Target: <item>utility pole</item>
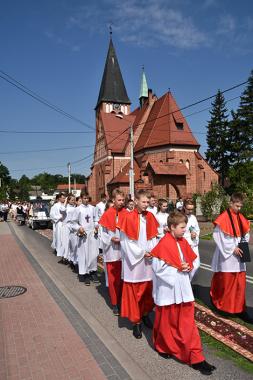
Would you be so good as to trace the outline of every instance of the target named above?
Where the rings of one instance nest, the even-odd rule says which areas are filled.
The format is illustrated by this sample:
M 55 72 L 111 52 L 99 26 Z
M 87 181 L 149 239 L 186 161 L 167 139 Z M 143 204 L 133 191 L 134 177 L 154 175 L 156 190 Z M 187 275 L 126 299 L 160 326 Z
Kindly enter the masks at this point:
M 134 199 L 134 145 L 133 132 L 133 128 L 131 124 L 130 129 L 130 161 L 129 178 L 129 189 L 131 197 L 131 199 L 135 200 Z
M 71 189 L 71 164 L 69 163 L 67 164 L 68 170 L 68 191 L 70 195 Z

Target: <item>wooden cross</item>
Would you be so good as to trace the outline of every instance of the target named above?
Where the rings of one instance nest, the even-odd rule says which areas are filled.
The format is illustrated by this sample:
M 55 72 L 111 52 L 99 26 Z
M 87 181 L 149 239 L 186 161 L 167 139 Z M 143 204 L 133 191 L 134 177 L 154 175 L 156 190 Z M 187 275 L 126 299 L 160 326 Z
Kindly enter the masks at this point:
M 92 218 L 88 215 L 86 215 L 85 219 L 87 222 L 88 223 L 89 223 L 89 219 Z

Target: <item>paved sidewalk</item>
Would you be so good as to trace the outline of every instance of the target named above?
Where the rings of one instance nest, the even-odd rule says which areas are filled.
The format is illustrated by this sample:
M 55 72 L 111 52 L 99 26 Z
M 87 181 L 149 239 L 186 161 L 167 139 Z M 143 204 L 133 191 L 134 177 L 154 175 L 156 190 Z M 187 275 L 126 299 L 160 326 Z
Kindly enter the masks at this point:
M 143 339 L 137 340 L 133 338 L 130 324 L 124 319 L 114 317 L 109 303 L 108 294 L 102 275 L 102 285 L 86 287 L 81 283 L 68 267 L 57 263 L 58 259 L 52 253 L 49 240 L 24 226 L 18 226 L 14 223 L 10 223 L 10 227 L 17 239 L 18 245 L 24 253 L 28 261 L 37 274 L 47 290 L 73 327 L 75 331 L 94 358 L 107 380 L 147 380 L 152 379 L 167 380 L 171 379 L 190 380 L 202 380 L 203 376 L 189 367 L 172 359 L 168 360 L 159 357 L 153 349 L 151 331 L 143 327 Z M 205 347 L 203 347 L 208 361 L 215 365 L 218 369 L 209 379 L 232 380 L 252 380 L 252 375 L 235 366 L 231 361 L 216 357 L 212 351 Z M 1 237 L 1 227 L 0 223 L 0 239 Z M 25 297 L 26 295 L 17 298 Z
M 102 380 L 106 378 L 95 360 L 62 311 L 46 289 L 33 268 L 11 234 L 6 224 L 0 224 L 0 286 L 13 285 L 19 285 L 27 288 L 27 292 L 14 298 L 0 299 L 0 380 L 7 380 L 45 380 L 69 379 L 74 380 Z

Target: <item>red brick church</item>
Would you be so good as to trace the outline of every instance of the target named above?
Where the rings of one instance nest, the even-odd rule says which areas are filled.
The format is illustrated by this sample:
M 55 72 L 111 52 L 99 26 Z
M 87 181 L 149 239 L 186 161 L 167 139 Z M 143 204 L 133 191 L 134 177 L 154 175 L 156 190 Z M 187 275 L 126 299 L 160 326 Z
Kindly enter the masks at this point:
M 130 149 L 129 126 L 133 125 L 134 145 L 134 175 L 135 189 L 145 188 L 158 197 L 165 197 L 174 200 L 179 197 L 189 196 L 197 192 L 202 194 L 210 190 L 211 184 L 218 181 L 218 175 L 208 164 L 199 152 L 200 145 L 194 136 L 186 120 L 180 110 L 171 92 L 167 92 L 159 98 L 148 88 L 144 69 L 142 73 L 140 94 L 139 98 L 140 106 L 131 112 L 130 107 L 131 103 L 127 93 L 112 40 L 110 39 L 109 47 L 96 108 L 96 142 L 93 163 L 91 167 L 91 173 L 88 179 L 88 190 L 94 202 L 98 201 L 102 193 L 110 194 L 115 187 L 120 188 L 129 194 Z

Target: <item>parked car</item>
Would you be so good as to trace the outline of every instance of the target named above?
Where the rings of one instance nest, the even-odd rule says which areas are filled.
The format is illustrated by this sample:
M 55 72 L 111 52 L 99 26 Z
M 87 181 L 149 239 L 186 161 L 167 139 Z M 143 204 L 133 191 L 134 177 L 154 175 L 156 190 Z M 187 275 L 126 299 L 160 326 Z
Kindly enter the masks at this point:
M 50 206 L 49 202 L 42 200 L 36 200 L 32 202 L 31 207 L 29 211 L 28 224 L 28 226 L 34 230 L 36 229 L 45 228 L 52 228 L 52 224 L 51 220 L 49 216 L 49 212 Z

